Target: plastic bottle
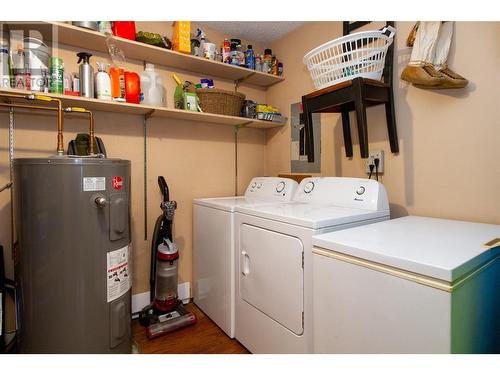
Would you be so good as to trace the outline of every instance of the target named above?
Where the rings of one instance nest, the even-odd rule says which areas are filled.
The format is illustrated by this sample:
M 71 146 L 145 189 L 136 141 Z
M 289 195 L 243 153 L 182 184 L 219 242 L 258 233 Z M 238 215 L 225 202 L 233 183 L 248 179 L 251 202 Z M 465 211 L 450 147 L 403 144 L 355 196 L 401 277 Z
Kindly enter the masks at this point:
M 176 87 L 174 93 L 174 108 L 179 109 L 183 109 L 183 96 L 184 92 L 183 88 L 183 84 L 182 82 L 176 74 L 173 74 L 173 78 L 176 83 Z
M 124 75 L 125 75 L 125 89 L 126 95 L 125 93 L 126 102 L 130 103 L 139 104 L 140 102 L 140 78 L 137 73 L 133 72 L 126 71 Z
M 165 91 L 162 78 L 160 74 L 155 71 L 153 64 L 147 63 L 144 71 L 139 73 L 140 79 L 140 85 L 141 91 L 140 100 L 141 104 L 153 106 L 164 106 L 165 100 Z
M 255 70 L 255 56 L 254 52 L 252 48 L 252 45 L 248 45 L 248 48 L 246 52 L 245 53 L 245 63 L 247 68 L 250 69 Z
M 222 62 L 225 63 L 230 63 L 231 61 L 231 45 L 228 39 L 226 38 L 225 38 L 223 43 L 222 56 Z
M 270 49 L 265 49 L 263 61 L 262 66 L 263 64 L 263 68 L 262 71 L 269 74 L 271 73 L 272 65 L 272 50 Z
M 90 62 L 90 58 L 92 54 L 85 52 L 78 52 L 77 55 L 79 59 L 77 63 L 81 65 L 79 66 L 80 88 L 80 96 L 83 97 L 94 98 L 94 71 L 92 67 L 89 62 Z M 82 65 L 79 63 L 83 61 Z
M 272 56 L 271 71 L 272 74 L 277 76 L 278 74 L 278 61 L 274 55 Z
M 0 88 L 10 88 L 11 86 L 10 77 L 9 56 L 9 39 L 7 31 L 3 31 L 0 35 Z
M 261 55 L 257 54 L 255 60 L 255 70 L 259 72 L 262 72 L 262 59 Z
M 125 102 L 125 93 L 126 95 L 125 86 L 125 72 L 123 68 L 113 66 L 110 68 L 111 88 L 111 92 L 112 100 L 120 102 Z
M 96 62 L 98 69 L 98 71 L 95 76 L 95 93 L 97 99 L 106 100 L 111 100 L 111 80 L 109 75 L 106 70 L 106 64 L 102 62 Z
M 63 59 L 56 57 L 51 57 L 50 62 L 50 73 L 49 92 L 51 93 L 64 94 L 64 72 Z
M 23 44 L 19 44 L 17 49 L 17 53 L 13 57 L 13 64 L 14 84 L 14 88 L 19 89 L 27 89 L 26 84 L 26 74 L 25 67 L 24 52 L 24 48 Z

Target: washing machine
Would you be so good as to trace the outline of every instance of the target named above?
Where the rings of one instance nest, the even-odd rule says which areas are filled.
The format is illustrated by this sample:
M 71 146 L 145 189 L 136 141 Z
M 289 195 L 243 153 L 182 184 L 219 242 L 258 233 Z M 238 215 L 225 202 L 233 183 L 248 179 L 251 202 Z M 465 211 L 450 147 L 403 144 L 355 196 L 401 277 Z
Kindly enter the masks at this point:
M 194 303 L 230 337 L 234 339 L 234 300 L 235 296 L 234 265 L 234 215 L 236 207 L 253 206 L 274 202 L 286 202 L 291 200 L 299 184 L 293 179 L 273 177 L 256 177 L 251 180 L 243 196 L 200 199 L 193 200 L 193 265 Z
M 287 203 L 270 204 L 253 207 L 237 207 L 235 218 L 235 243 L 237 254 L 235 258 L 236 282 L 236 339 L 253 353 L 312 353 L 313 346 L 312 331 L 312 235 L 378 222 L 389 219 L 388 199 L 383 185 L 373 180 L 336 177 L 317 177 L 302 180 L 292 201 Z
M 313 291 L 314 350 L 318 353 L 500 353 L 500 225 L 485 224 L 423 217 L 409 216 L 366 226 L 313 237 Z

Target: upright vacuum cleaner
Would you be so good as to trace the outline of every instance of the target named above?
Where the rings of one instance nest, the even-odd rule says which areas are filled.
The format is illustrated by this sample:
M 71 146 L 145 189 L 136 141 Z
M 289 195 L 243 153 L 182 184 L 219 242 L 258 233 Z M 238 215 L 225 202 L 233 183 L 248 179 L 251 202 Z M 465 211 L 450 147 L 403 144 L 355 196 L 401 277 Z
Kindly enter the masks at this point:
M 146 327 L 147 338 L 152 339 L 197 322 L 195 314 L 186 310 L 177 295 L 178 277 L 178 262 L 179 254 L 178 249 L 173 241 L 172 230 L 172 224 L 177 202 L 169 200 L 169 191 L 168 186 L 163 176 L 158 176 L 159 187 L 163 197 L 163 201 L 160 206 L 163 212 L 158 218 L 155 225 L 152 241 L 151 250 L 150 285 L 150 299 L 151 303 L 142 310 L 139 315 L 140 323 Z

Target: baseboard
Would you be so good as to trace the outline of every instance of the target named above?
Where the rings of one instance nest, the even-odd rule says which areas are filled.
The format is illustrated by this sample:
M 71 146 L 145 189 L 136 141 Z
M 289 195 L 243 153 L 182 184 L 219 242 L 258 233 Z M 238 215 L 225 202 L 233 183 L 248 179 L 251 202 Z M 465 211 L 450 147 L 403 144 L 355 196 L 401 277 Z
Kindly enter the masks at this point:
M 146 292 L 140 293 L 132 295 L 132 314 L 136 314 L 142 310 L 146 306 L 150 303 L 150 292 L 148 291 Z M 178 284 L 178 295 L 180 300 L 185 304 L 190 301 L 190 285 L 189 281 L 184 283 Z

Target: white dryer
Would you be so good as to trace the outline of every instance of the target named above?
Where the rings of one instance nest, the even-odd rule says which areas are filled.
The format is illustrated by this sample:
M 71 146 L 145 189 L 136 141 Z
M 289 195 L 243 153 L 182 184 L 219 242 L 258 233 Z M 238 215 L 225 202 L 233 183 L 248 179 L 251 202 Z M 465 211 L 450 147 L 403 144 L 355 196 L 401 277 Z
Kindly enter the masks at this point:
M 292 202 L 287 203 L 262 205 L 257 207 L 238 207 L 235 217 L 236 276 L 236 338 L 253 353 L 312 353 L 312 236 L 318 234 L 376 222 L 389 219 L 389 208 L 385 187 L 374 180 L 336 177 L 305 178 L 299 186 Z
M 252 179 L 247 188 L 244 196 L 198 199 L 193 200 L 193 267 L 194 303 L 226 333 L 229 337 L 234 338 L 234 300 L 235 296 L 234 265 L 234 212 L 237 207 L 254 206 L 276 202 L 286 202 L 291 200 L 299 184 L 292 179 L 273 177 L 257 177 Z

